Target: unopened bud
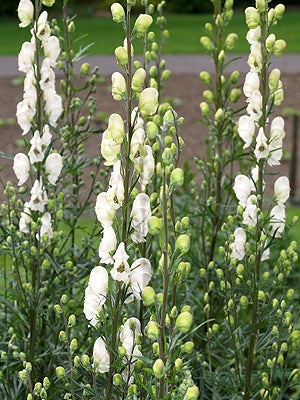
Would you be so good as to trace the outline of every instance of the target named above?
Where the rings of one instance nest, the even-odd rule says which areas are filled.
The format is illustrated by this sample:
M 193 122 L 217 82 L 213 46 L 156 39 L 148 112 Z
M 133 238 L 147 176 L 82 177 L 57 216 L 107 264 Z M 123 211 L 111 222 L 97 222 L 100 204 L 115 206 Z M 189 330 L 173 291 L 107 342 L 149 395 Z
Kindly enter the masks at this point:
M 171 183 L 178 186 L 182 186 L 184 182 L 184 173 L 182 169 L 181 168 L 177 168 L 173 170 L 171 174 Z
M 232 84 L 236 84 L 239 78 L 240 73 L 238 72 L 240 71 L 236 71 L 232 72 L 232 73 L 230 77 L 230 80 Z
M 119 23 L 123 21 L 124 21 L 125 17 L 125 13 L 124 9 L 121 4 L 117 3 L 113 3 L 111 6 L 111 11 L 113 19 L 113 21 Z
M 285 10 L 285 6 L 282 4 L 277 4 L 279 5 L 275 6 L 274 13 L 276 19 L 280 20 L 283 16 Z
M 122 381 L 122 377 L 121 374 L 114 374 L 113 378 L 113 382 L 114 386 L 118 386 Z
M 140 69 L 137 69 L 132 79 L 132 89 L 136 92 L 141 92 L 146 78 L 146 71 L 142 68 L 138 68 Z
M 81 65 L 81 74 L 86 75 L 88 75 L 90 70 L 90 65 L 89 63 L 85 63 Z
M 185 343 L 184 342 L 183 351 L 188 354 L 189 354 L 193 351 L 194 347 L 194 343 L 190 341 Z
M 208 116 L 210 113 L 210 109 L 207 103 L 205 102 L 201 102 L 200 104 L 200 108 L 203 116 Z
M 248 24 L 249 29 L 254 29 L 258 26 L 260 22 L 260 18 L 259 13 L 256 8 L 252 7 L 249 7 L 245 9 L 246 20 L 247 26 Z
M 276 56 L 281 56 L 282 53 L 286 46 L 286 42 L 284 40 L 280 39 L 278 40 L 276 40 L 274 46 L 273 50 L 273 54 Z
M 145 34 L 148 28 L 149 28 L 153 21 L 153 19 L 150 15 L 146 14 L 140 14 L 137 19 L 135 23 L 135 28 L 139 37 Z
M 202 71 L 199 76 L 203 83 L 207 85 L 211 83 L 211 78 L 210 74 L 206 71 Z
M 236 103 L 239 99 L 241 95 L 241 89 L 237 88 L 233 88 L 229 96 L 229 98 L 231 102 Z
M 238 35 L 235 33 L 230 33 L 227 37 L 225 43 L 226 46 L 228 50 L 232 50 L 235 46 L 236 43 L 238 39 Z
M 153 288 L 149 286 L 146 286 L 142 292 L 142 295 L 143 303 L 145 306 L 149 306 L 153 304 L 155 300 L 155 292 Z
M 164 376 L 165 372 L 164 363 L 161 359 L 157 359 L 153 365 L 153 368 L 154 374 L 157 379 L 161 379 Z
M 193 317 L 191 313 L 187 312 L 183 312 L 181 313 L 180 313 L 176 320 L 176 328 L 180 330 L 181 332 L 186 333 L 188 332 L 191 326 L 193 321 Z
M 145 88 L 141 93 L 139 99 L 139 107 L 141 114 L 145 117 L 149 117 L 155 113 L 157 109 L 158 105 L 158 93 L 156 89 L 152 88 Z
M 160 332 L 157 323 L 154 321 L 149 321 L 145 328 L 145 334 L 150 340 L 154 340 L 158 337 Z
M 177 249 L 183 254 L 188 252 L 190 245 L 190 238 L 188 235 L 184 234 L 182 235 L 181 235 L 177 238 L 175 246 L 176 248 Z
M 200 42 L 206 50 L 210 52 L 212 49 L 212 44 L 210 40 L 207 36 L 202 36 L 200 40 Z
M 197 399 L 199 395 L 199 391 L 198 387 L 194 385 L 194 386 L 189 387 L 186 392 L 183 398 L 183 400 L 195 400 Z
M 117 59 L 117 62 L 119 66 L 125 66 L 128 62 L 128 53 L 125 47 L 119 46 L 115 49 L 115 55 Z
M 56 374 L 58 378 L 59 379 L 63 379 L 63 378 L 65 375 L 65 369 L 63 367 L 59 366 L 57 367 L 56 368 Z

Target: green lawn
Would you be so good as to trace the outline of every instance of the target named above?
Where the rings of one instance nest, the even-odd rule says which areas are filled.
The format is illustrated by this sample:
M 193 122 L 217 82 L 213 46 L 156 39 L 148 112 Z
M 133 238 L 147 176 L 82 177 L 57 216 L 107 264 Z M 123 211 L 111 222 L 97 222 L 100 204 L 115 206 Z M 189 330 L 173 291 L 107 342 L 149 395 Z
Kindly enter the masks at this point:
M 209 15 L 185 15 L 171 14 L 167 16 L 167 27 L 170 32 L 170 37 L 166 51 L 171 54 L 197 54 L 203 52 L 199 39 L 204 33 L 203 25 L 213 18 Z M 90 52 L 93 54 L 113 54 L 115 47 L 121 44 L 124 36 L 121 25 L 113 22 L 111 18 L 100 17 L 96 18 L 80 17 L 76 22 L 76 26 L 78 34 L 88 34 L 82 43 L 87 44 L 93 42 L 95 43 Z M 29 30 L 26 28 L 22 29 L 18 27 L 18 19 L 0 19 L 0 36 L 3 40 L 0 41 L 0 55 L 16 55 L 20 49 L 22 42 L 29 39 Z M 298 27 L 300 16 L 300 11 L 287 11 L 282 19 L 274 31 L 277 37 L 287 40 L 287 53 L 296 53 L 300 52 L 300 31 Z M 233 52 L 244 53 L 249 52 L 249 46 L 245 39 L 247 31 L 244 14 L 235 14 L 230 27 L 230 31 L 238 33 L 239 40 Z M 136 53 L 140 53 L 141 49 L 140 40 L 136 40 L 134 45 Z M 157 26 L 153 24 L 153 30 L 157 32 Z

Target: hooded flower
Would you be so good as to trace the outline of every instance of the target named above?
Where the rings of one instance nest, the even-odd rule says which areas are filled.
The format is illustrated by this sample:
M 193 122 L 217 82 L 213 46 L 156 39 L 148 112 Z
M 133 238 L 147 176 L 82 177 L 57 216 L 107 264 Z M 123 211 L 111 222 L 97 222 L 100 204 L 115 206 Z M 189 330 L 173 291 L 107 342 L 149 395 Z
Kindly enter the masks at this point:
M 104 373 L 109 371 L 110 363 L 110 357 L 106 345 L 104 341 L 100 336 L 95 342 L 93 350 L 93 357 L 96 368 L 95 371 L 100 373 Z
M 113 257 L 114 261 L 114 265 L 112 270 L 110 272 L 113 279 L 117 281 L 121 281 L 128 285 L 129 282 L 130 276 L 130 270 L 129 265 L 127 261 L 129 257 L 125 250 L 125 246 L 123 242 L 121 242 L 118 247 L 118 248 Z
M 284 206 L 282 205 L 288 200 L 290 193 L 290 186 L 289 179 L 285 176 L 281 176 L 275 181 L 274 188 L 274 192 L 277 202 L 278 200 L 278 205 Z
M 257 160 L 264 159 L 268 157 L 269 153 L 269 147 L 268 145 L 266 135 L 265 137 L 263 128 L 260 128 L 259 131 L 258 135 L 256 139 L 256 147 L 254 153 L 255 155 Z
M 247 225 L 251 225 L 255 227 L 257 223 L 257 199 L 255 195 L 251 195 L 247 200 L 246 207 L 243 213 L 243 224 Z
M 107 193 L 105 192 L 101 192 L 97 197 L 97 199 L 95 209 L 98 221 L 101 223 L 104 228 L 112 225 L 114 217 L 115 217 L 115 211 L 108 202 L 107 199 Z
M 23 131 L 22 135 L 23 135 L 27 134 L 31 127 L 31 122 L 35 114 L 36 110 L 31 107 L 28 101 L 29 100 L 24 99 L 24 100 L 18 103 L 17 106 L 17 111 L 16 113 L 17 121 L 19 125 Z
M 44 58 L 41 69 L 41 76 L 40 85 L 43 91 L 49 90 L 50 89 L 55 92 L 55 74 L 50 65 L 50 59 L 48 58 Z
M 120 334 L 120 341 L 122 342 L 122 346 L 126 349 L 127 353 L 128 354 L 132 354 L 134 348 L 136 343 L 136 339 L 135 339 L 137 334 L 141 335 L 141 325 L 140 321 L 136 318 L 134 317 L 130 317 L 132 318 L 127 319 Z
M 131 226 L 134 230 L 131 236 L 132 240 L 137 243 L 145 242 L 145 238 L 148 232 L 148 222 L 151 216 L 150 200 L 148 195 L 144 193 L 139 193 L 136 197 L 133 203 L 132 210 L 130 215 L 131 219 Z
M 46 212 L 41 218 L 42 226 L 41 224 L 40 232 L 40 236 L 37 232 L 36 238 L 37 236 L 37 239 L 41 238 L 46 234 L 47 234 L 50 240 L 53 236 L 53 232 L 51 224 L 51 217 L 50 213 Z
M 50 145 L 52 138 L 52 136 L 49 129 L 49 125 L 45 124 L 43 128 L 43 134 L 41 139 L 42 141 L 42 145 L 46 147 L 48 147 Z
M 48 15 L 46 11 L 43 11 L 40 15 L 37 24 L 37 36 L 43 43 L 49 39 L 51 32 L 49 24 L 47 20 L 48 16 Z
M 246 75 L 244 84 L 243 89 L 243 91 L 246 97 L 250 97 L 252 94 L 254 90 L 259 90 L 260 84 L 260 80 L 258 74 L 255 72 L 248 72 Z
M 106 198 L 111 207 L 116 210 L 122 206 L 124 198 L 124 188 L 123 179 L 120 171 L 121 169 L 121 161 L 119 160 L 114 164 L 113 169 L 109 183 L 109 188 L 107 192 Z
M 29 229 L 27 225 L 28 224 L 32 222 L 31 211 L 29 207 L 29 203 L 27 202 L 25 202 L 24 206 L 24 210 L 25 211 L 21 212 L 21 217 L 19 221 L 19 228 L 20 232 L 27 233 L 29 233 Z
M 48 115 L 49 124 L 55 127 L 57 125 L 56 122 L 60 116 L 63 110 L 62 103 L 62 98 L 57 94 L 56 93 L 54 89 L 46 89 L 44 92 L 45 106 L 45 110 Z
M 285 207 L 282 205 L 275 205 L 277 206 L 273 207 L 270 213 L 270 215 L 271 233 L 274 234 L 275 232 L 275 238 L 279 238 L 284 230 L 285 226 L 286 214 Z
M 245 253 L 246 233 L 243 228 L 238 228 L 234 231 L 234 235 L 235 239 L 233 243 L 231 243 L 230 247 L 232 251 L 231 256 L 232 258 L 236 258 L 237 260 L 241 260 L 245 257 Z
M 30 141 L 31 147 L 29 152 L 28 153 L 29 158 L 32 165 L 36 162 L 40 162 L 43 161 L 44 155 L 44 153 L 42 149 L 42 141 L 40 137 L 39 131 L 36 130 L 34 134 L 34 135 Z
M 248 116 L 241 116 L 239 119 L 238 128 L 238 132 L 240 136 L 244 141 L 245 143 L 243 147 L 244 149 L 249 147 L 252 143 L 255 132 L 255 124 L 253 120 Z
M 247 34 L 246 38 L 249 44 L 252 45 L 258 42 L 261 37 L 261 28 L 262 27 L 258 26 L 254 29 L 249 29 L 248 33 Z
M 50 65 L 51 67 L 55 67 L 56 65 L 56 61 L 60 53 L 59 39 L 55 36 L 50 36 L 47 41 L 44 42 L 44 51 L 45 57 L 47 57 L 50 61 Z
M 123 119 L 120 115 L 115 113 L 116 114 L 113 114 L 109 117 L 108 126 L 106 133 L 106 137 L 113 140 L 116 144 L 120 144 L 123 142 L 124 134 L 124 124 Z
M 15 155 L 13 168 L 14 172 L 19 180 L 18 185 L 20 186 L 24 184 L 27 180 L 29 176 L 30 172 L 30 163 L 28 158 L 26 154 L 21 153 L 19 153 Z
M 155 164 L 153 156 L 152 148 L 148 145 L 145 145 L 146 152 L 147 152 L 145 157 L 143 159 L 141 165 L 140 176 L 139 181 L 141 185 L 146 185 L 150 183 L 151 183 L 151 178 L 154 172 Z
M 53 154 L 49 154 L 46 160 L 45 165 L 46 173 L 49 174 L 48 177 L 49 182 L 53 185 L 56 184 L 58 178 L 61 172 L 63 165 L 62 158 L 60 154 L 56 153 L 51 153 Z
M 122 74 L 118 72 L 114 72 L 112 75 L 112 95 L 114 99 L 115 100 L 119 101 L 123 99 L 123 98 L 126 94 L 127 89 L 126 88 L 126 82 Z
M 24 81 L 24 92 L 23 99 L 27 101 L 27 103 L 32 110 L 36 110 L 37 96 L 36 85 L 35 87 L 36 81 L 33 69 L 31 69 L 27 74 Z
M 247 200 L 250 195 L 251 191 L 251 180 L 246 176 L 241 174 L 236 176 L 235 181 L 233 188 L 236 196 L 239 201 L 239 204 L 243 206 L 244 207 L 246 206 Z
M 132 265 L 130 269 L 130 277 L 131 287 L 134 297 L 135 297 L 139 300 L 141 300 L 141 296 L 140 294 L 148 284 L 152 276 L 151 264 L 150 263 L 148 259 L 144 258 L 138 258 Z
M 89 320 L 91 325 L 94 326 L 98 323 L 97 315 L 101 312 L 103 304 L 105 303 L 108 286 L 108 274 L 105 268 L 98 266 L 93 268 L 90 274 L 89 281 L 88 285 L 85 291 L 84 311 L 85 317 Z
M 99 251 L 100 263 L 108 264 L 112 264 L 113 262 L 113 257 L 111 256 L 111 252 L 115 251 L 117 243 L 117 241 L 115 233 L 112 227 L 113 226 L 108 226 L 104 228 L 103 235 L 102 239 L 99 246 Z
M 258 121 L 260 118 L 262 114 L 262 98 L 261 94 L 259 90 L 254 90 L 248 100 L 247 100 L 249 103 L 247 107 L 247 111 L 253 121 Z
M 253 72 L 260 72 L 262 68 L 262 58 L 261 43 L 257 42 L 256 42 L 250 46 L 251 51 L 248 60 L 248 64 L 250 67 L 250 71 Z
M 47 194 L 43 186 L 42 179 L 41 177 L 40 180 L 36 180 L 31 190 L 31 198 L 29 204 L 29 208 L 33 211 L 37 211 L 44 212 L 44 208 L 48 201 Z
M 35 46 L 33 43 L 29 42 L 23 42 L 21 50 L 18 56 L 18 70 L 25 73 L 26 74 L 32 69 L 34 61 L 35 51 Z
M 139 108 L 142 115 L 147 118 L 154 114 L 156 112 L 158 105 L 158 93 L 156 89 L 154 88 L 145 88 L 141 93 L 139 99 Z
M 27 27 L 31 22 L 33 17 L 34 11 L 34 7 L 31 1 L 29 0 L 20 0 L 17 11 L 18 13 L 18 18 L 19 18 L 21 22 L 19 25 L 22 28 Z
M 108 132 L 107 130 L 103 132 L 103 133 L 101 145 L 101 153 L 104 158 L 107 161 L 103 164 L 107 166 L 112 165 L 114 165 L 118 160 L 118 155 L 120 154 L 121 148 L 121 144 L 117 144 L 113 139 L 109 137 Z

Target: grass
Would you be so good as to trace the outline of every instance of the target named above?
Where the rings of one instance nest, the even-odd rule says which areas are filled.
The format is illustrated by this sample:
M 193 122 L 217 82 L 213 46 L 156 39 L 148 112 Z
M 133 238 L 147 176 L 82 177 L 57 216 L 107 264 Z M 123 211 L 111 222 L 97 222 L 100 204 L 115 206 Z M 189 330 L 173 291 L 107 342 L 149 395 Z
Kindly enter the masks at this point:
M 199 40 L 201 36 L 205 34 L 203 28 L 205 23 L 212 20 L 212 16 L 203 14 L 195 15 L 171 14 L 166 16 L 167 20 L 167 27 L 170 32 L 170 38 L 167 45 L 166 52 L 170 54 L 197 54 L 204 52 Z M 87 35 L 80 44 L 86 45 L 94 41 L 94 45 L 89 52 L 93 54 L 107 54 L 112 55 L 116 47 L 121 44 L 124 33 L 120 24 L 114 23 L 110 17 L 79 17 L 76 21 L 76 32 L 81 35 L 85 34 Z M 23 42 L 30 39 L 28 28 L 23 29 L 19 28 L 17 19 L 0 19 L 0 37 L 6 39 L 0 41 L 0 55 L 17 55 Z M 286 12 L 282 21 L 275 27 L 274 32 L 278 38 L 281 38 L 287 41 L 286 53 L 300 53 L 300 31 L 298 27 L 300 16 L 300 10 Z M 230 32 L 236 32 L 239 36 L 239 40 L 234 50 L 237 53 L 249 53 L 249 46 L 245 38 L 247 31 L 247 27 L 245 23 L 245 18 L 243 13 L 235 13 L 230 27 Z M 134 44 L 136 54 L 141 53 L 142 47 L 140 40 L 136 40 Z M 157 32 L 157 26 L 153 24 L 152 29 Z

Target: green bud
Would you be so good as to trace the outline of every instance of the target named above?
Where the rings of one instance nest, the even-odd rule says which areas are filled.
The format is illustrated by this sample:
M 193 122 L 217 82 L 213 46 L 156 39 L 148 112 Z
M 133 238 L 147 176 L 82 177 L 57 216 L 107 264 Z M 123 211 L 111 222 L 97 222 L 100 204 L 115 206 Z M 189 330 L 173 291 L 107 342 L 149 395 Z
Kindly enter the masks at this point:
M 178 311 L 176 306 L 174 306 L 171 311 L 170 314 L 173 319 L 177 317 L 178 315 Z
M 261 13 L 265 12 L 266 8 L 266 0 L 256 0 L 256 7 L 259 13 Z
M 90 70 L 90 65 L 89 63 L 85 63 L 81 65 L 81 74 L 86 75 L 88 75 Z
M 212 49 L 212 44 L 209 38 L 210 37 L 204 36 L 202 36 L 200 39 L 200 43 L 202 44 L 206 51 L 207 50 L 209 53 Z
M 280 39 L 278 40 L 276 40 L 274 46 L 273 50 L 273 54 L 276 56 L 281 56 L 283 51 L 284 50 L 286 46 L 286 42 L 284 40 Z
M 185 343 L 184 342 L 183 351 L 188 354 L 189 354 L 193 351 L 194 347 L 194 343 L 190 341 Z
M 75 326 L 76 322 L 76 316 L 73 314 L 69 316 L 68 323 L 69 327 L 71 327 Z
M 124 9 L 121 4 L 117 3 L 113 3 L 111 6 L 111 11 L 114 23 L 115 22 L 120 23 L 125 20 L 125 13 Z
M 65 375 L 65 369 L 63 367 L 59 366 L 57 367 L 56 368 L 56 374 L 58 378 L 59 379 L 63 379 Z
M 277 4 L 279 5 L 275 6 L 274 12 L 275 18 L 279 20 L 282 19 L 283 15 L 285 11 L 285 6 L 282 4 Z
M 239 99 L 242 93 L 240 89 L 236 88 L 233 88 L 229 96 L 229 100 L 234 103 L 236 103 Z
M 161 379 L 164 376 L 165 372 L 164 363 L 161 359 L 157 359 L 153 365 L 153 370 L 154 374 L 157 379 Z
M 122 358 L 127 354 L 126 350 L 123 346 L 119 346 L 118 349 L 118 353 L 120 357 L 121 358 Z
M 215 120 L 216 124 L 218 124 L 223 121 L 224 117 L 224 113 L 222 109 L 220 107 L 216 112 L 215 116 Z
M 248 300 L 246 296 L 241 296 L 240 301 L 241 308 L 245 310 L 246 309 L 247 309 L 248 304 Z
M 176 168 L 172 171 L 171 176 L 171 184 L 177 185 L 178 186 L 182 186 L 184 182 L 184 173 L 182 169 L 180 168 Z
M 48 390 L 50 386 L 50 382 L 48 377 L 44 377 L 43 382 L 43 387 L 47 390 Z
M 206 90 L 203 92 L 203 96 L 207 103 L 212 103 L 214 100 L 214 95 L 212 91 L 210 90 Z
M 84 366 L 86 367 L 89 363 L 89 356 L 86 354 L 84 354 L 83 356 L 82 354 L 81 361 L 83 365 Z
M 207 103 L 205 102 L 201 102 L 200 104 L 200 108 L 203 116 L 207 116 L 210 115 L 210 109 Z
M 162 161 L 163 161 L 165 165 L 171 165 L 173 161 L 173 155 L 170 149 L 171 148 L 165 148 L 162 155 Z
M 266 42 L 266 47 L 268 52 L 272 52 L 273 51 L 276 39 L 275 35 L 273 34 L 271 34 L 267 37 Z
M 71 21 L 68 25 L 68 32 L 72 34 L 75 32 L 75 25 L 74 21 Z
M 156 322 L 154 321 L 149 321 L 145 328 L 145 335 L 151 340 L 155 340 L 159 335 L 160 331 L 158 326 Z
M 183 398 L 183 400 L 197 400 L 197 399 L 199 395 L 199 391 L 198 387 L 194 385 L 195 386 L 188 387 L 188 388 Z
M 149 286 L 146 286 L 142 292 L 142 295 L 143 303 L 145 306 L 149 306 L 153 304 L 155 300 L 155 292 L 153 288 Z
M 181 370 L 183 363 L 182 359 L 178 358 L 175 360 L 174 367 L 175 365 L 175 371 L 177 371 L 177 372 Z
M 245 11 L 246 18 L 246 22 L 249 28 L 250 29 L 254 29 L 258 26 L 260 22 L 260 18 L 259 13 L 254 7 L 247 7 Z
M 158 356 L 159 354 L 159 344 L 158 342 L 154 342 L 152 345 L 153 352 L 155 356 Z
M 51 7 L 55 2 L 55 0 L 42 0 L 42 4 L 48 7 Z
M 163 301 L 163 293 L 158 293 L 156 297 L 156 299 L 159 305 L 162 305 Z
M 153 21 L 153 19 L 150 15 L 146 14 L 140 14 L 137 19 L 135 23 L 135 28 L 139 37 L 145 34 L 148 28 L 149 28 Z
M 136 384 L 133 384 L 129 386 L 128 389 L 128 394 L 132 396 L 136 396 L 137 394 L 138 388 Z
M 122 377 L 121 374 L 114 374 L 113 379 L 113 384 L 114 386 L 118 386 L 122 381 Z
M 236 71 L 232 72 L 232 73 L 230 77 L 230 80 L 232 84 L 236 84 L 239 78 L 240 73 L 238 72 L 240 71 Z
M 181 313 L 180 313 L 176 320 L 176 328 L 180 330 L 181 332 L 186 333 L 188 332 L 191 326 L 193 321 L 193 317 L 191 313 L 189 312 L 183 312 Z
M 207 85 L 211 83 L 211 77 L 209 73 L 205 71 L 202 71 L 200 74 L 200 79 L 201 79 L 203 83 Z
M 176 241 L 175 248 L 181 252 L 183 254 L 187 253 L 189 249 L 190 245 L 190 238 L 188 235 L 184 234 L 178 237 Z
M 164 70 L 162 74 L 162 79 L 165 81 L 167 81 L 169 78 L 171 74 L 171 71 L 169 70 Z
M 204 27 L 207 34 L 212 34 L 213 32 L 213 27 L 211 23 L 206 23 Z
M 117 62 L 119 66 L 123 66 L 127 65 L 128 61 L 128 54 L 127 49 L 121 46 L 118 46 L 115 50 L 115 55 L 117 59 Z

